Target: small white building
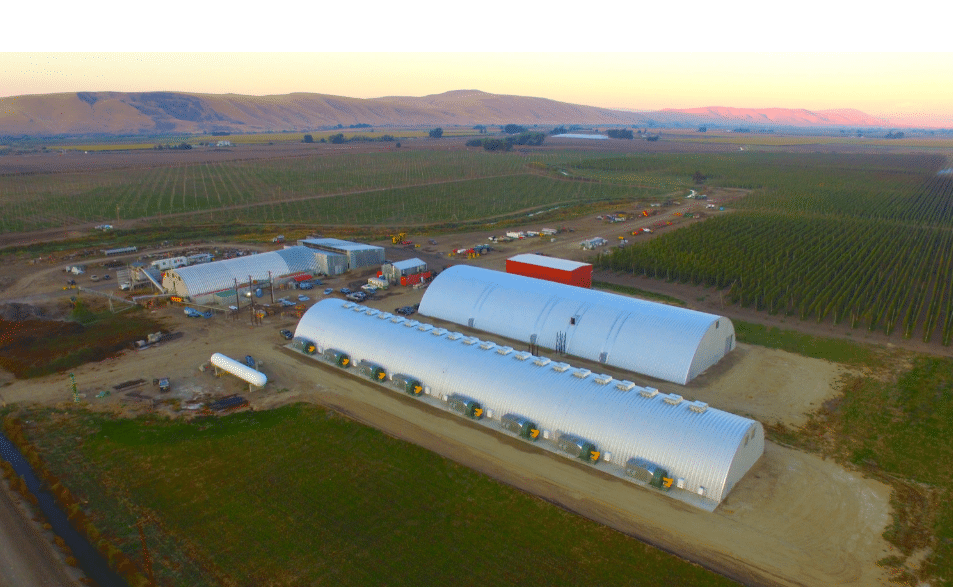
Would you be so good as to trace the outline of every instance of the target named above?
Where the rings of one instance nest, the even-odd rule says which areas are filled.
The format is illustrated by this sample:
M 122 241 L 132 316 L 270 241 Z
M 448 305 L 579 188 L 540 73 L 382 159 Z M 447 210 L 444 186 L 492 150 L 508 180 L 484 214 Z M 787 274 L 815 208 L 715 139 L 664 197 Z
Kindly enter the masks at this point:
M 390 284 L 400 284 L 403 277 L 426 272 L 428 268 L 426 262 L 418 258 L 407 259 L 407 260 L 383 264 L 381 269 L 382 275 Z

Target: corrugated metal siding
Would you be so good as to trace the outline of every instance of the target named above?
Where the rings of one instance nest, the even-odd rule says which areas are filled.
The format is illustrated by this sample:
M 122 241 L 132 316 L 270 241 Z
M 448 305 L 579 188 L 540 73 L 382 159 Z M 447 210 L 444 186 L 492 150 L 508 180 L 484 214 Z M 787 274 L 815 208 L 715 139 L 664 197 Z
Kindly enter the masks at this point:
M 496 345 L 456 336 L 437 328 L 434 335 L 428 326 L 339 300 L 323 300 L 307 311 L 297 326 L 295 335 L 315 342 L 319 349 L 334 348 L 348 353 L 355 361 L 368 360 L 381 365 L 390 373 L 403 373 L 417 378 L 435 394 L 460 394 L 471 397 L 493 411 L 495 420 L 508 412 L 528 417 L 550 432 L 562 431 L 580 436 L 612 454 L 612 462 L 621 466 L 631 457 L 641 457 L 667 468 L 673 478 L 684 478 L 689 492 L 704 486 L 707 499 L 720 503 L 726 493 L 726 482 L 733 486 L 763 454 L 763 429 L 758 422 L 708 407 L 702 414 L 692 411 L 687 400 L 674 405 L 665 402 L 666 394 L 644 397 L 639 386 L 625 392 L 616 387 L 617 381 L 597 382 L 597 373 L 578 378 L 573 367 L 555 362 L 537 366 L 536 356 L 520 361 L 521 353 L 498 354 Z M 756 430 L 755 439 L 743 442 L 752 426 Z M 561 372 L 555 369 L 558 364 L 566 368 Z
M 520 254 L 506 260 L 506 272 L 509 273 L 581 287 L 591 288 L 592 274 L 592 265 L 556 258 L 532 254 Z
M 684 384 L 721 359 L 734 345 L 734 330 L 728 318 L 638 299 L 463 265 L 458 265 L 445 270 L 431 283 L 422 299 L 419 310 L 421 314 L 465 325 L 473 319 L 472 327 L 529 343 L 534 333 L 540 345 L 553 349 L 560 333 L 566 333 L 566 353 L 596 361 L 605 353 L 605 363 L 668 381 Z M 715 322 L 720 320 L 720 327 L 715 329 Z
M 260 282 L 267 282 L 270 270 L 273 279 L 277 280 L 289 275 L 302 272 L 315 273 L 319 271 L 318 263 L 312 251 L 304 247 L 290 247 L 280 250 L 208 263 L 168 271 L 163 281 L 163 285 L 181 295 L 194 297 L 233 288 L 237 279 L 239 285 L 248 283 L 249 277 Z

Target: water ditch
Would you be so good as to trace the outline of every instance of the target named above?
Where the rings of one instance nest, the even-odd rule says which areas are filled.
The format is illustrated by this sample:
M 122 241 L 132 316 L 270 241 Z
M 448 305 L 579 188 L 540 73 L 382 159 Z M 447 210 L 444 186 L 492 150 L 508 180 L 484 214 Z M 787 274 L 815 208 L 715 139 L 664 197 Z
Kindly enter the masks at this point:
M 65 542 L 77 560 L 80 568 L 100 587 L 128 587 L 128 583 L 119 575 L 109 567 L 107 561 L 92 544 L 69 523 L 67 515 L 56 502 L 53 495 L 43 489 L 43 484 L 18 449 L 4 434 L 0 431 L 0 457 L 11 464 L 15 472 L 24 479 L 30 492 L 37 498 L 38 506 L 55 533 Z

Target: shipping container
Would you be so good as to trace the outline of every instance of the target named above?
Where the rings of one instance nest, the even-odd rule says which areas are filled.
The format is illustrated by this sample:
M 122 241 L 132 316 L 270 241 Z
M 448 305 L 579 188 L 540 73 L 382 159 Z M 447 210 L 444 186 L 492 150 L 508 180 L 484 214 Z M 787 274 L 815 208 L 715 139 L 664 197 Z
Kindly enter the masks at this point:
M 401 276 L 400 279 L 400 284 L 403 286 L 413 285 L 425 282 L 430 280 L 432 276 L 432 272 L 425 272 L 416 274 Z
M 520 254 L 506 260 L 506 272 L 564 284 L 587 288 L 591 288 L 592 280 L 592 265 L 569 260 L 534 254 Z

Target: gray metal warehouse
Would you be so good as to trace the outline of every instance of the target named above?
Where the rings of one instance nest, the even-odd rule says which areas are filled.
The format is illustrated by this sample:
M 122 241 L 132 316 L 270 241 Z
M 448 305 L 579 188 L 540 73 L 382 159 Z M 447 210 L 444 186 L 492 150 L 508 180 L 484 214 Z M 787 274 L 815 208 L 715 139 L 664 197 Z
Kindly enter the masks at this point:
M 735 348 L 735 334 L 732 322 L 724 317 L 599 291 L 464 265 L 456 265 L 442 272 L 428 287 L 418 309 L 421 314 L 507 337 L 679 384 L 685 384 L 716 363 Z
M 267 284 L 270 275 L 275 284 L 281 284 L 305 276 L 313 276 L 320 271 L 313 251 L 305 247 L 294 246 L 280 250 L 173 269 L 165 272 L 162 281 L 163 288 L 168 293 L 190 299 L 194 303 L 210 305 L 233 305 L 235 298 L 234 288 L 237 282 L 240 291 L 249 289 L 249 276 L 253 284 Z
M 331 254 L 342 255 L 347 259 L 345 270 L 353 270 L 368 267 L 377 267 L 385 262 L 385 251 L 382 247 L 366 244 L 358 243 L 332 238 L 321 238 L 319 239 L 304 239 L 297 241 L 299 245 L 307 247 L 316 251 L 324 251 Z M 325 271 L 329 275 L 335 275 L 333 259 L 329 271 Z
M 563 448 L 565 438 L 593 448 L 592 464 L 608 472 L 651 485 L 656 472 L 669 483 L 671 496 L 708 510 L 714 509 L 764 453 L 764 430 L 758 422 L 671 395 L 541 357 L 342 300 L 326 299 L 312 306 L 299 321 L 294 340 L 305 353 L 337 357 L 338 362 L 386 385 L 397 387 L 449 409 L 462 398 L 480 404 L 479 423 L 520 434 L 506 423 L 528 421 L 542 432 L 535 441 L 541 449 Z

